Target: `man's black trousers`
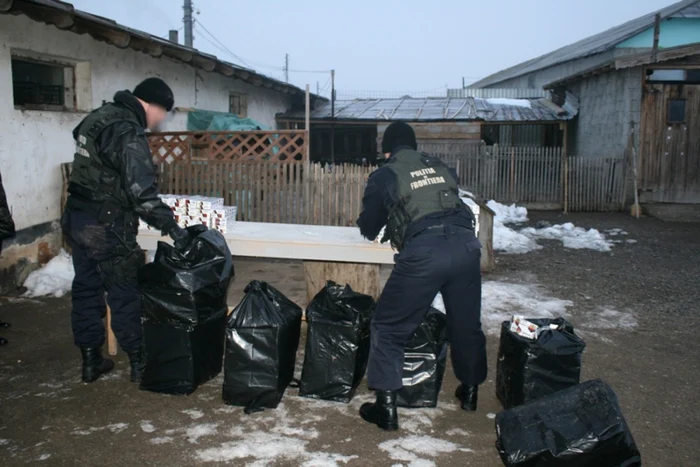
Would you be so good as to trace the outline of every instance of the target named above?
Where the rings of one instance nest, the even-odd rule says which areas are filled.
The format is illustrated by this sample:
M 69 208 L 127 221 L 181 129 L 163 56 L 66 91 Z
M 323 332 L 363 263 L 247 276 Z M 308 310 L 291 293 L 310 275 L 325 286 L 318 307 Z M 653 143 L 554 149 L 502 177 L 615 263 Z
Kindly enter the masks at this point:
M 485 337 L 481 327 L 481 297 L 480 244 L 473 231 L 461 227 L 446 225 L 429 229 L 410 240 L 402 251 L 396 255 L 394 269 L 381 295 L 371 325 L 371 347 L 368 371 L 368 384 L 370 388 L 382 390 L 399 390 L 402 386 L 402 371 L 404 360 L 404 347 L 424 318 L 438 292 L 442 293 L 447 313 L 448 338 L 450 343 L 453 367 L 458 380 L 467 385 L 479 385 L 485 380 L 487 372 Z
M 75 273 L 72 289 L 72 313 L 71 318 L 75 345 L 79 347 L 99 347 L 103 345 L 105 337 L 105 329 L 103 319 L 106 313 L 105 296 L 111 310 L 111 325 L 120 346 L 126 353 L 140 350 L 142 335 L 140 297 L 137 281 L 137 270 L 144 262 L 143 254 L 136 242 L 137 221 L 126 221 L 123 216 L 107 225 L 98 222 L 96 214 L 74 210 L 65 213 L 62 223 L 70 242 Z

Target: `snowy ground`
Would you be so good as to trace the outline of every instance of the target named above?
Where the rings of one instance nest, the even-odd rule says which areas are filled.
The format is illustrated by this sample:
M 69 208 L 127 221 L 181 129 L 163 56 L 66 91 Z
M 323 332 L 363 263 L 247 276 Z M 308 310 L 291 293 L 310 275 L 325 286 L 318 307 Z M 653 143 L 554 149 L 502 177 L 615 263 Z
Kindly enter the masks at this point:
M 514 205 L 507 206 L 491 200 L 487 204 L 495 212 L 494 225 L 494 249 L 501 252 L 511 254 L 523 254 L 543 248 L 542 244 L 537 240 L 559 240 L 565 248 L 576 249 L 585 249 L 603 252 L 609 252 L 615 243 L 623 243 L 623 240 L 610 238 L 628 234 L 621 229 L 616 228 L 601 232 L 595 228 L 587 229 L 576 226 L 570 222 L 553 225 L 547 222 L 542 222 L 536 227 L 518 228 L 517 226 L 528 221 L 528 213 L 526 208 Z M 637 241 L 627 238 L 627 243 L 631 244 Z
M 565 248 L 560 241 L 539 240 L 543 247 L 526 255 L 498 255 L 496 273 L 484 278 L 484 324 L 488 332 L 489 378 L 481 389 L 479 412 L 468 415 L 459 410 L 453 395 L 457 383 L 448 366 L 438 409 L 400 410 L 401 431 L 389 434 L 360 422 L 357 411 L 362 402 L 372 399 L 364 384 L 350 405 L 302 399 L 291 388 L 278 409 L 250 415 L 221 403 L 221 376 L 188 397 L 172 397 L 138 391 L 128 380 L 128 363 L 120 351 L 114 373 L 90 386 L 78 382 L 78 353 L 72 345 L 68 320 L 71 298 L 0 298 L 0 318 L 14 325 L 0 334 L 10 339 L 10 345 L 0 348 L 0 457 L 3 465 L 120 465 L 361 466 L 502 466 L 495 451 L 494 417 L 499 411 L 494 385 L 498 340 L 493 331 L 500 321 L 515 312 L 533 316 L 563 315 L 572 321 L 588 343 L 584 356 L 583 379 L 602 378 L 613 385 L 647 466 L 695 466 L 700 453 L 696 435 L 700 420 L 696 406 L 700 375 L 697 303 L 700 280 L 700 227 L 647 220 L 634 221 L 623 215 L 588 216 L 529 213 L 531 228 L 540 220 L 557 226 L 570 222 L 585 228 L 594 226 L 615 242 L 609 252 Z M 236 261 L 238 278 L 231 291 L 231 301 L 239 300 L 246 282 L 253 278 L 269 280 L 301 305 L 306 299 L 301 266 L 296 262 Z

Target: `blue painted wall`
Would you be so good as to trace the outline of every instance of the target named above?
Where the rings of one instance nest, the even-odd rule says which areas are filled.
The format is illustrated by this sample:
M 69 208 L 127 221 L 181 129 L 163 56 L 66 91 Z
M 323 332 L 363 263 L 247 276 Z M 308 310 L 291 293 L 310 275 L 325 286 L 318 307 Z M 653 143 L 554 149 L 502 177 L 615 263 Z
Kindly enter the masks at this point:
M 700 42 L 700 18 L 673 18 L 661 22 L 660 28 L 659 47 L 667 48 Z M 647 30 L 619 44 L 616 48 L 649 48 L 653 47 L 653 36 L 654 28 L 652 27 Z

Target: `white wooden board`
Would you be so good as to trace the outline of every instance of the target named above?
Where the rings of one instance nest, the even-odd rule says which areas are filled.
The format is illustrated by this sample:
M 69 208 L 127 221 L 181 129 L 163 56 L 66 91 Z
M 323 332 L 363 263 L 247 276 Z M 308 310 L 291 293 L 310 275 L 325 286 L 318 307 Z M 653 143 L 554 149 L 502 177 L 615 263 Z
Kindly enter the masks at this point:
M 224 235 L 233 256 L 308 260 L 334 262 L 342 262 L 380 264 L 394 264 L 393 258 L 395 253 L 388 244 L 373 243 L 363 238 L 357 227 L 339 227 L 266 223 L 236 222 L 229 227 L 229 232 Z M 149 230 L 140 230 L 137 240 L 143 250 L 156 250 L 158 241 L 172 242 L 168 237 L 161 237 L 159 231 Z

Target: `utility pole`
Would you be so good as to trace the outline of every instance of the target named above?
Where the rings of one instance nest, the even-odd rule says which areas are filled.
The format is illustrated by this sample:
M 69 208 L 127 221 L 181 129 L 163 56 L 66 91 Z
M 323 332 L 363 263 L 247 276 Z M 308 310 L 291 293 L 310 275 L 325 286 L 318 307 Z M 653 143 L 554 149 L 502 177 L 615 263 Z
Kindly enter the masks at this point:
M 193 23 L 192 12 L 193 14 L 192 0 L 184 0 L 184 20 L 183 18 L 184 26 L 185 41 L 184 45 L 191 48 L 193 47 Z
M 335 116 L 335 70 L 331 70 L 331 116 L 334 120 Z M 333 121 L 331 123 L 331 163 L 335 166 L 335 125 Z
M 335 78 L 335 70 L 331 70 L 331 117 L 334 118 L 335 100 L 335 84 L 334 86 Z
M 465 83 L 465 79 L 463 76 L 462 81 L 462 88 L 465 89 L 466 87 Z
M 316 92 L 317 96 L 320 96 L 320 86 L 319 81 L 317 81 L 316 86 L 317 94 Z
M 289 81 L 289 53 L 285 54 L 285 67 L 284 65 L 285 80 L 288 84 Z

